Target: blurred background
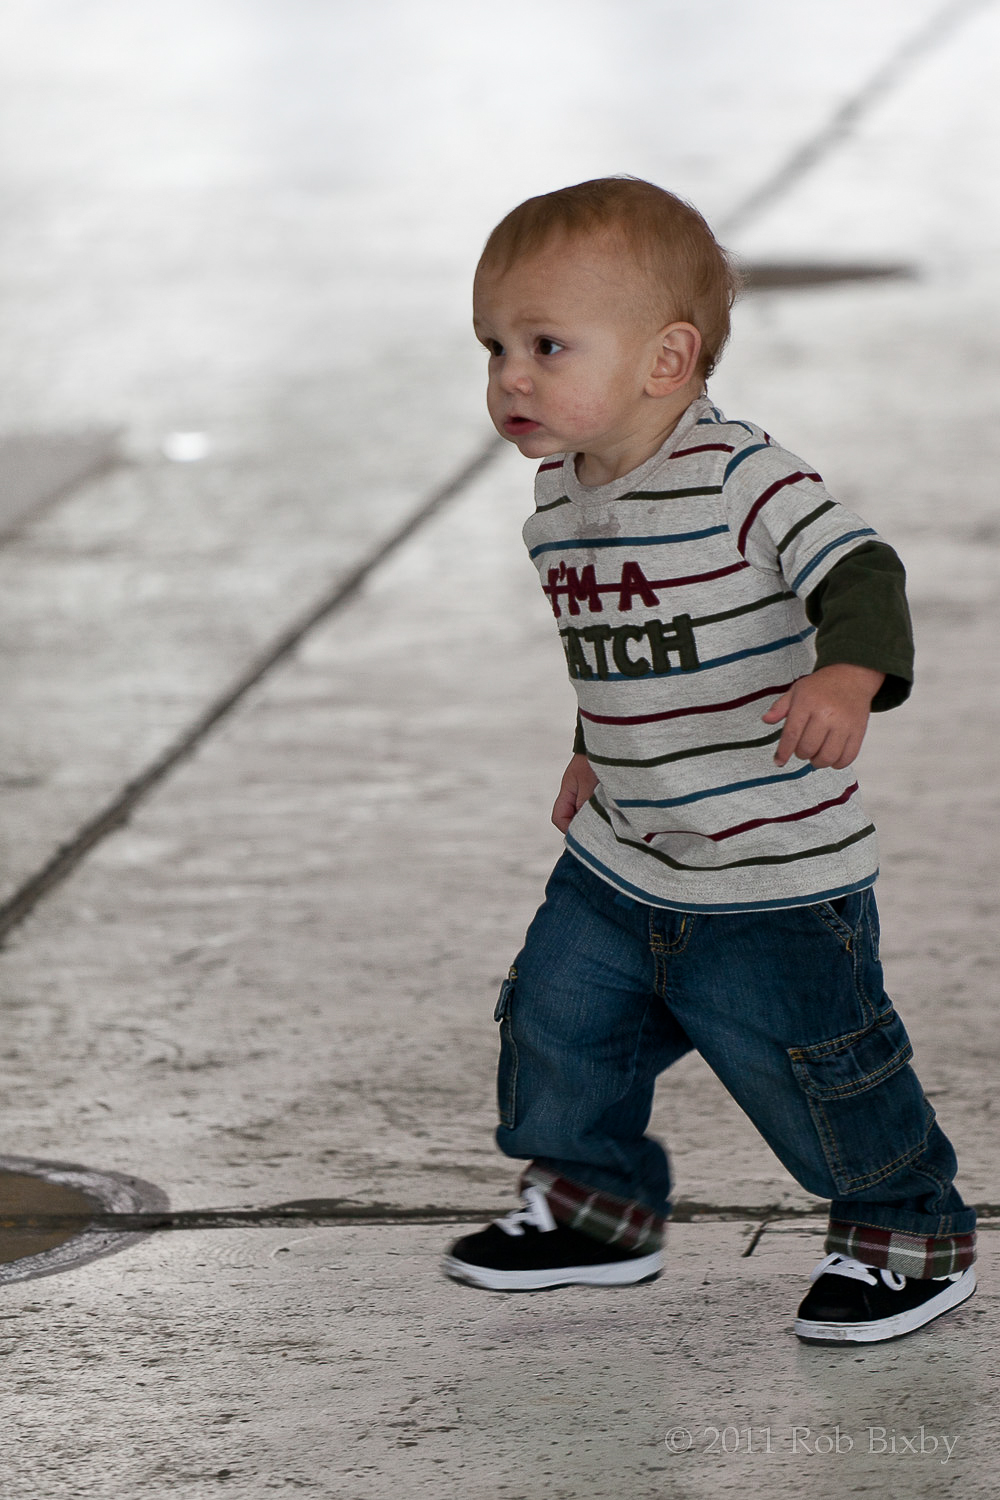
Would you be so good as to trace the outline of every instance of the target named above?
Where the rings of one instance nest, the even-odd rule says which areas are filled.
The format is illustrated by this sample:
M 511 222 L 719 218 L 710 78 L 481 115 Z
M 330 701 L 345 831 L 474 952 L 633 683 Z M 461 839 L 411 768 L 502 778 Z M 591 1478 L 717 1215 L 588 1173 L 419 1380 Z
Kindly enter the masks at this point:
M 971 0 L 720 0 L 709 12 L 687 0 L 540 0 L 521 10 L 447 0 L 288 0 L 8 0 L 0 16 L 0 616 L 4 713 L 0 737 L 0 896 L 9 896 L 85 816 L 154 758 L 271 638 L 487 441 L 481 356 L 468 331 L 470 273 L 489 227 L 523 196 L 585 177 L 623 171 L 651 178 L 693 199 L 732 249 L 764 273 L 738 311 L 733 349 L 712 386 L 719 403 L 766 422 L 790 448 L 804 450 L 846 500 L 913 531 L 918 572 L 945 474 L 970 436 L 969 390 L 988 380 L 994 398 L 997 112 L 989 107 L 996 56 L 995 7 Z M 797 274 L 829 265 L 902 274 L 859 285 Z M 959 507 L 966 530 L 984 525 L 983 497 L 965 490 Z M 900 495 L 900 453 L 916 459 Z
M 278 942 L 286 987 L 360 941 L 392 902 L 417 902 L 406 929 L 418 947 L 454 900 L 482 910 L 496 860 L 509 845 L 510 880 L 475 967 L 455 950 L 450 983 L 477 1049 L 480 1001 L 530 912 L 553 851 L 547 820 L 573 708 L 518 532 L 529 502 L 530 468 L 506 447 L 484 488 L 466 469 L 497 447 L 483 407 L 484 359 L 469 330 L 470 276 L 488 229 L 524 196 L 591 176 L 624 171 L 656 180 L 695 201 L 744 266 L 748 284 L 711 394 L 729 413 L 760 421 L 902 551 L 917 623 L 920 693 L 870 746 L 869 799 L 882 827 L 902 977 L 922 982 L 940 884 L 951 882 L 950 992 L 965 997 L 997 893 L 984 799 L 995 798 L 998 423 L 1000 109 L 995 90 L 1000 11 L 994 0 L 720 0 L 709 10 L 684 0 L 540 0 L 521 10 L 442 0 L 7 0 L 0 18 L 0 931 L 17 935 L 4 984 L 52 992 L 26 920 L 49 888 L 75 913 L 124 912 L 143 879 L 174 881 L 145 902 L 183 912 L 166 946 L 192 952 L 192 923 L 226 952 L 246 941 L 251 972 L 264 962 L 252 938 L 277 905 L 322 918 L 325 948 L 298 957 Z M 337 616 L 304 634 L 309 690 L 276 677 L 265 766 L 220 709 L 274 658 L 281 642 L 361 569 L 373 568 L 430 496 L 452 486 L 463 506 L 451 562 L 423 568 L 421 531 L 403 552 L 405 615 Z M 150 788 L 163 785 L 169 834 L 109 837 Z M 212 790 L 173 780 L 175 758 L 219 738 Z M 139 1014 L 135 975 L 101 973 L 110 1013 Z M 442 699 L 468 739 L 414 747 Z M 24 1002 L 23 1068 L 14 1095 L 37 1066 L 36 1008 Z M 30 1106 L 25 1151 L 63 1130 Z M 491 567 L 469 586 L 459 545 L 484 547 Z M 81 982 L 76 936 L 58 961 L 68 994 Z M 89 880 L 106 879 L 101 900 L 68 876 L 92 846 Z M 129 932 L 141 984 L 161 961 Z M 411 882 L 393 896 L 379 837 Z M 489 1041 L 472 1068 L 486 1110 Z M 328 715 L 306 732 L 302 693 Z M 346 806 L 365 826 L 343 849 Z M 317 888 L 295 892 L 311 860 Z M 348 1007 L 347 981 L 328 1000 Z
M 540 0 L 524 12 L 446 0 L 375 0 L 363 7 L 332 0 L 179 0 L 169 5 L 152 0 L 9 0 L 2 18 L 4 425 L 119 424 L 134 455 L 148 455 L 169 428 L 208 427 L 222 452 L 266 451 L 326 435 L 331 449 L 355 436 L 359 420 L 395 433 L 401 403 L 430 450 L 460 443 L 477 408 L 455 410 L 455 397 L 479 371 L 467 337 L 468 277 L 486 231 L 515 201 L 558 184 L 621 170 L 650 177 L 693 199 L 739 250 L 757 228 L 772 252 L 923 258 L 953 251 L 946 220 L 978 209 L 966 182 L 943 182 L 939 167 L 957 137 L 983 168 L 991 161 L 967 54 L 961 84 L 941 65 L 959 25 L 982 25 L 984 6 L 934 0 L 817 0 L 805 8 L 783 0 L 720 0 L 709 15 L 685 0 Z M 824 184 L 820 200 L 768 228 L 764 203 L 751 215 L 737 211 L 805 145 L 821 141 L 811 175 Z M 851 103 L 867 141 L 850 186 L 825 157 L 844 153 L 831 119 Z M 918 129 L 894 141 L 888 123 L 916 87 L 921 93 Z M 440 408 L 440 380 L 449 379 L 447 413 Z
M 711 395 L 730 415 L 760 422 L 898 547 L 908 568 L 918 643 L 918 692 L 868 736 L 863 779 L 883 846 L 884 954 L 929 1093 L 959 1151 L 965 1195 L 995 1214 L 995 981 L 1000 469 L 1000 194 L 1000 3 L 988 0 L 534 0 L 523 6 L 427 0 L 5 0 L 0 9 L 0 956 L 4 1150 L 32 1172 L 68 1158 L 152 1182 L 207 1224 L 62 1275 L 58 1300 L 7 1286 L 8 1391 L 27 1392 L 0 1440 L 26 1494 L 177 1493 L 206 1494 L 231 1475 L 249 1496 L 283 1487 L 381 1500 L 392 1472 L 406 1494 L 474 1493 L 598 1494 L 601 1474 L 636 1493 L 672 1419 L 913 1422 L 914 1363 L 871 1365 L 882 1386 L 805 1367 L 746 1311 L 746 1277 L 769 1330 L 785 1326 L 818 1249 L 822 1210 L 786 1176 L 697 1057 L 677 1065 L 654 1120 L 673 1145 L 682 1196 L 708 1215 L 674 1231 L 673 1272 L 653 1319 L 639 1302 L 601 1314 L 592 1338 L 561 1300 L 547 1318 L 463 1299 L 436 1276 L 446 1217 L 472 1222 L 512 1202 L 513 1172 L 493 1148 L 493 1000 L 560 845 L 547 816 L 571 742 L 573 697 L 519 529 L 530 503 L 531 466 L 496 444 L 486 416 L 484 357 L 469 329 L 471 272 L 492 224 L 526 195 L 609 172 L 646 176 L 692 199 L 744 265 L 748 282 Z M 949 1433 L 992 1410 L 995 1362 L 956 1339 L 926 1364 Z M 274 1202 L 310 1204 L 312 1230 L 281 1228 Z M 685 1471 L 685 1497 L 720 1493 L 709 1464 Z M 711 1333 L 702 1285 L 731 1309 Z
M 470 275 L 488 229 L 523 196 L 590 176 L 623 171 L 651 178 L 694 200 L 744 265 L 748 284 L 712 394 L 726 410 L 762 422 L 899 547 L 908 565 L 926 692 L 899 722 L 874 792 L 892 852 L 910 863 L 911 926 L 923 926 L 916 870 L 930 891 L 940 864 L 924 852 L 962 826 L 975 845 L 996 726 L 993 650 L 1000 523 L 996 508 L 1000 212 L 996 190 L 998 7 L 992 0 L 720 0 L 709 10 L 684 0 L 541 0 L 521 9 L 438 0 L 169 0 L 8 0 L 0 15 L 0 856 L 0 925 L 14 931 L 47 884 L 57 883 L 174 752 L 218 732 L 212 709 L 358 567 L 376 563 L 398 528 L 491 448 L 481 352 L 469 332 Z M 529 709 L 527 740 L 508 733 L 510 697 L 463 710 L 508 757 L 505 781 L 532 778 L 531 825 L 546 811 L 572 708 L 553 659 L 551 716 Z M 503 620 L 533 609 L 524 660 L 551 660 L 540 598 L 523 605 L 518 533 L 530 477 L 508 448 L 494 486 L 469 502 L 484 527 L 498 506 L 494 608 Z M 398 641 L 360 666 L 339 660 L 345 704 L 403 659 Z M 430 643 L 408 672 L 417 712 L 428 712 L 444 645 Z M 344 779 L 320 758 L 303 775 L 315 798 Z M 981 896 L 993 861 L 970 853 L 959 873 Z M 274 763 L 273 836 L 295 843 L 282 818 L 281 765 Z M 457 574 L 420 597 L 428 611 L 465 589 Z M 225 872 L 236 858 L 207 823 L 202 836 Z M 405 777 L 384 747 L 383 780 L 405 799 Z M 347 720 L 342 713 L 319 741 L 335 760 Z M 441 797 L 462 785 L 462 767 L 443 765 Z M 236 787 L 250 774 L 235 755 L 225 774 Z

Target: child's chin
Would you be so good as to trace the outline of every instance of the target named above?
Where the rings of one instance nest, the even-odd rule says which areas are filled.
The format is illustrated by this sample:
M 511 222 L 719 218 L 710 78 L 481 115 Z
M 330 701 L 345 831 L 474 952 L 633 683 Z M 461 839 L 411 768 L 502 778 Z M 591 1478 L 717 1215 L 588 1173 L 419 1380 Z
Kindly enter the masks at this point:
M 510 439 L 518 448 L 523 456 L 534 458 L 542 458 L 564 451 L 555 439 L 547 433 L 538 431 L 528 433 L 512 435 Z

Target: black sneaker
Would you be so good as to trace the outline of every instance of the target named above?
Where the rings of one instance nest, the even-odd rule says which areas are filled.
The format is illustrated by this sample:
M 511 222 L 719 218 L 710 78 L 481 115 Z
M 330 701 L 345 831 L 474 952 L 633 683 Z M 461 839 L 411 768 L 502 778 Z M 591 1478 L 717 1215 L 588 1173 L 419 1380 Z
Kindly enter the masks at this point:
M 543 1191 L 533 1186 L 523 1190 L 524 1209 L 516 1210 L 477 1233 L 455 1241 L 444 1260 L 444 1270 L 450 1277 L 484 1288 L 503 1291 L 536 1290 L 579 1284 L 604 1285 L 627 1285 L 654 1280 L 663 1269 L 662 1251 L 622 1250 L 554 1221 Z
M 835 1253 L 822 1260 L 811 1275 L 813 1285 L 799 1307 L 793 1330 L 802 1341 L 819 1343 L 876 1342 L 901 1337 L 964 1302 L 977 1289 L 974 1268 L 934 1279 L 909 1278 L 888 1270 L 871 1267 L 855 1259 Z

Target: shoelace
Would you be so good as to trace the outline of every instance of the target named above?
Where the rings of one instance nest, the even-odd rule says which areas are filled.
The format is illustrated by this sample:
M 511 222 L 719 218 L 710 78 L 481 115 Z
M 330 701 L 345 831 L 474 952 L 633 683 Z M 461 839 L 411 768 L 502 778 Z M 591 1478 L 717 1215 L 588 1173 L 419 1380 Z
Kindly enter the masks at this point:
M 525 1225 L 529 1224 L 543 1233 L 555 1230 L 556 1222 L 553 1217 L 544 1194 L 539 1188 L 529 1186 L 522 1191 L 524 1207 L 511 1212 L 502 1218 L 494 1221 L 497 1226 L 506 1233 L 513 1236 L 519 1236 L 525 1233 Z
M 810 1277 L 811 1282 L 815 1282 L 822 1275 L 831 1274 L 862 1281 L 874 1286 L 880 1277 L 885 1285 L 893 1290 L 899 1291 L 906 1285 L 906 1277 L 891 1270 L 872 1267 L 854 1258 L 835 1253 L 828 1254 L 815 1268 Z

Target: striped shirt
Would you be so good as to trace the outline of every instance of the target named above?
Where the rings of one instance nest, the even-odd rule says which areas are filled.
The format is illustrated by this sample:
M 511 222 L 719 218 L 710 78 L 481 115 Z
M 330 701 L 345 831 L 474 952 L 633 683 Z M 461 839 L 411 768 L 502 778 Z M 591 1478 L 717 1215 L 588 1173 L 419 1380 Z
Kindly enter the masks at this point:
M 704 396 L 690 406 L 663 448 L 640 468 L 605 486 L 580 485 L 571 453 L 543 461 L 536 479 L 536 509 L 522 531 L 557 623 L 579 705 L 586 754 L 601 784 L 568 830 L 567 846 L 590 870 L 621 891 L 651 905 L 690 911 L 727 912 L 812 904 L 871 885 L 878 871 L 875 831 L 863 808 L 853 770 L 818 769 L 794 758 L 780 769 L 772 758 L 782 727 L 762 724 L 761 716 L 789 686 L 814 668 L 813 634 L 802 601 L 849 552 L 878 537 L 873 529 L 830 497 L 817 473 L 750 423 L 727 420 Z

